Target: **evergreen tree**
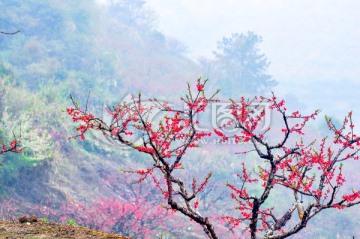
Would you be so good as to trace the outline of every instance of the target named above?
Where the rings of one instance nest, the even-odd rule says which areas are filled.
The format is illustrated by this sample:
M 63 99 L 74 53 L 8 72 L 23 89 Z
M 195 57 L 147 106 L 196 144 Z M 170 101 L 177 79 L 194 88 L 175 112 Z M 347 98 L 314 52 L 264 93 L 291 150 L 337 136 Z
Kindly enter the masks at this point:
M 241 93 L 260 93 L 276 85 L 276 83 L 267 72 L 269 63 L 264 54 L 259 53 L 258 45 L 262 42 L 262 38 L 252 32 L 248 32 L 247 34 L 233 34 L 228 38 L 224 37 L 218 44 L 218 51 L 214 52 L 216 59 L 214 63 L 213 70 L 216 78 L 219 82 L 222 90 L 228 95 L 232 96 Z

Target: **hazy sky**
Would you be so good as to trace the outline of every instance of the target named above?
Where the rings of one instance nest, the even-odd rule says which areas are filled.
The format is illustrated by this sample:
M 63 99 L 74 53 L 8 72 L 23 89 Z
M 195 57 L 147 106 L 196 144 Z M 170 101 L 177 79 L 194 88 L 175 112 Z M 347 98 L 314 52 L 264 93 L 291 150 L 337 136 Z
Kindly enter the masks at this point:
M 174 37 L 183 42 L 188 46 L 189 55 L 193 58 L 197 58 L 203 55 L 211 56 L 216 47 L 216 43 L 224 36 L 228 36 L 232 33 L 244 33 L 248 31 L 253 31 L 263 37 L 261 48 L 271 62 L 269 71 L 280 84 L 276 89 L 280 94 L 293 93 L 302 101 L 308 101 L 308 105 L 316 104 L 326 112 L 331 113 L 336 111 L 353 109 L 357 111 L 356 107 L 360 102 L 359 98 L 356 94 L 360 88 L 360 1 L 352 0 L 259 0 L 146 0 L 147 4 L 158 14 L 157 28 L 168 36 Z

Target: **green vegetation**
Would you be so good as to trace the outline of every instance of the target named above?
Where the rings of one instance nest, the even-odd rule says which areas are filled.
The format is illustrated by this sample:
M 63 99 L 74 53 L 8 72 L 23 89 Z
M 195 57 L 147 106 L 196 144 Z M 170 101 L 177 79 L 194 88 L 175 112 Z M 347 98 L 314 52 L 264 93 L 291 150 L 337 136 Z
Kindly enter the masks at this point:
M 71 226 L 79 226 L 76 220 L 74 219 L 69 219 L 66 221 L 66 225 L 67 224 Z
M 23 1 L 8 0 L 0 2 L 0 8 L 3 9 L 0 20 L 2 30 L 12 32 L 21 29 L 20 34 L 0 36 L 0 138 L 10 139 L 12 132 L 17 132 L 21 124 L 23 153 L 2 155 L 0 159 L 4 166 L 0 168 L 1 189 L 0 198 L 4 201 L 12 197 L 24 203 L 15 213 L 19 213 L 31 209 L 31 205 L 46 206 L 42 213 L 49 213 L 60 208 L 64 203 L 76 201 L 88 202 L 103 195 L 114 196 L 130 200 L 125 193 L 144 190 L 141 186 L 123 184 L 116 182 L 119 168 L 130 169 L 134 165 L 141 165 L 146 161 L 143 155 L 136 152 L 126 151 L 92 136 L 92 140 L 82 141 L 69 141 L 68 137 L 74 134 L 72 123 L 63 111 L 70 105 L 69 94 L 73 94 L 85 104 L 90 91 L 88 106 L 100 116 L 105 107 L 120 102 L 126 95 L 140 90 L 150 97 L 167 97 L 168 102 L 180 95 L 180 89 L 186 81 L 191 82 L 201 74 L 211 78 L 210 84 L 216 88 L 222 88 L 221 94 L 231 96 L 250 94 L 269 89 L 276 83 L 267 72 L 268 60 L 258 49 L 262 38 L 254 33 L 236 34 L 221 40 L 214 60 L 208 60 L 199 65 L 185 57 L 185 48 L 180 42 L 168 38 L 155 29 L 154 21 L 156 14 L 147 8 L 143 0 L 126 0 L 114 1 L 108 6 L 99 6 L 95 0 L 62 1 L 56 0 L 33 0 Z M 232 176 L 238 173 L 241 162 L 230 147 L 225 146 L 218 154 L 191 151 L 193 160 L 185 163 L 184 167 L 190 167 L 192 173 L 204 177 L 211 167 L 215 169 L 209 190 L 205 192 L 201 199 L 207 201 L 215 201 L 215 209 L 207 208 L 220 213 L 233 208 L 224 199 L 230 192 L 223 187 L 228 180 L 235 181 Z M 349 221 L 353 214 L 342 214 L 344 221 L 348 222 L 349 232 L 356 231 L 359 222 L 355 220 Z M 131 231 L 126 231 L 121 224 L 109 230 L 132 236 Z M 280 191 L 269 202 L 286 203 Z M 179 231 L 162 231 L 162 238 L 171 238 Z M 70 219 L 66 222 L 72 226 L 79 223 L 74 219 Z M 155 196 L 152 200 L 159 205 L 162 198 Z M 255 156 L 249 155 L 246 161 L 253 162 Z M 152 225 L 152 230 L 157 231 L 157 225 Z M 188 231 L 189 238 L 195 229 Z M 333 229 L 324 225 L 325 231 Z M 230 171 L 226 170 L 225 164 L 229 165 Z M 234 78 L 233 71 L 239 72 Z M 175 225 L 180 222 L 169 222 Z

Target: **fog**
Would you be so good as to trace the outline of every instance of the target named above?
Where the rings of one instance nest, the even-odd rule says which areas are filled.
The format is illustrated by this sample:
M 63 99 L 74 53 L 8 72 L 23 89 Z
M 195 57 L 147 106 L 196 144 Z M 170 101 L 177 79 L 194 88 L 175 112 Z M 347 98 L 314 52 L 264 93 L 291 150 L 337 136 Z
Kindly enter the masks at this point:
M 216 43 L 224 36 L 228 36 L 232 33 L 252 31 L 263 37 L 263 42 L 260 46 L 261 51 L 266 54 L 271 63 L 269 67 L 269 73 L 280 83 L 274 90 L 279 95 L 284 95 L 292 94 L 302 103 L 311 109 L 322 109 L 324 113 L 331 115 L 344 115 L 352 109 L 358 117 L 357 107 L 360 102 L 360 96 L 356 93 L 360 85 L 360 46 L 358 41 L 360 37 L 359 25 L 360 19 L 358 12 L 360 8 L 360 2 L 351 0 L 339 1 L 323 1 L 298 0 L 294 1 L 274 0 L 267 1 L 205 0 L 194 1 L 188 0 L 180 1 L 148 0 L 147 5 L 155 11 L 158 17 L 157 22 L 157 28 L 167 35 L 178 39 L 186 44 L 188 56 L 195 60 L 202 56 L 213 57 L 212 53 L 216 48 Z

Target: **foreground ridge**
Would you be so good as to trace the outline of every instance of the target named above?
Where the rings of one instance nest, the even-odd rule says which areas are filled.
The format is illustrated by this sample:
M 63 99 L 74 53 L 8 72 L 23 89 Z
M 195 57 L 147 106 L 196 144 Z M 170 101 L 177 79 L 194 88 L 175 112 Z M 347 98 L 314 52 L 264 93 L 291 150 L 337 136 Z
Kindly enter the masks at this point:
M 45 222 L 38 220 L 35 222 L 25 222 L 25 223 L 0 220 L 0 239 L 38 239 L 42 238 L 53 239 L 63 239 L 67 238 L 86 239 L 96 238 L 119 239 L 130 239 L 129 237 L 125 237 L 120 235 L 105 233 L 100 231 L 79 226 L 73 226 L 69 225 L 50 222 Z

